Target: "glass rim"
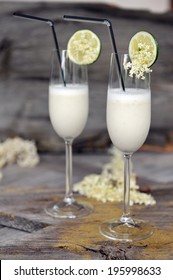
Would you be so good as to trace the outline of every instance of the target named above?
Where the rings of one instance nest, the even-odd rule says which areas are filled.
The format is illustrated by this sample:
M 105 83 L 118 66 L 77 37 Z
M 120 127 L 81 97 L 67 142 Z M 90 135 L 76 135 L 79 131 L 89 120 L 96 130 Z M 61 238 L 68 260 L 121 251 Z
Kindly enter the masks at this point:
M 111 55 L 119 55 L 117 56 L 122 55 L 120 56 L 124 55 L 128 55 L 129 57 L 129 55 L 128 51 L 122 51 L 118 52 L 111 52 Z
M 68 52 L 68 49 L 60 49 L 59 51 L 60 53 L 64 52 Z M 53 51 L 53 53 L 58 51 L 58 49 L 54 48 L 50 50 L 52 53 Z

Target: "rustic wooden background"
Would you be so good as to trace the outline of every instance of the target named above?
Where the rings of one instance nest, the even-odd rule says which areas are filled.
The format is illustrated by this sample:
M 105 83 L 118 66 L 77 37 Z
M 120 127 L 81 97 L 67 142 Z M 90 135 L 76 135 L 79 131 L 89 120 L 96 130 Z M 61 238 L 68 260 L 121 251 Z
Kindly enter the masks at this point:
M 110 54 L 112 50 L 107 27 L 100 25 L 95 25 L 73 22 L 66 22 L 62 20 L 64 14 L 80 15 L 94 17 L 109 18 L 112 22 L 116 38 L 118 49 L 121 51 L 126 51 L 128 47 L 128 42 L 135 32 L 142 30 L 146 30 L 154 34 L 158 41 L 160 47 L 159 58 L 157 62 L 153 67 L 152 80 L 152 121 L 150 133 L 146 143 L 171 148 L 173 147 L 173 116 L 172 112 L 173 96 L 173 81 L 172 77 L 173 65 L 172 48 L 173 50 L 172 32 L 173 16 L 172 12 L 165 14 L 154 14 L 144 11 L 131 11 L 118 9 L 113 6 L 93 4 L 23 3 L 5 2 L 1 2 L 0 13 L 0 118 L 0 136 L 2 140 L 8 136 L 18 135 L 36 140 L 40 151 L 62 151 L 64 147 L 63 143 L 54 132 L 50 124 L 48 113 L 47 101 L 48 97 L 48 87 L 50 67 L 50 53 L 54 45 L 50 28 L 47 24 L 12 17 L 13 12 L 17 11 L 28 14 L 49 18 L 55 21 L 55 25 L 60 47 L 62 49 L 66 47 L 69 38 L 77 29 L 86 28 L 90 28 L 98 34 L 102 42 L 102 53 L 100 59 L 94 64 L 89 67 L 90 95 L 90 112 L 88 122 L 86 128 L 81 136 L 76 140 L 75 150 L 79 152 L 83 151 L 104 150 L 110 143 L 106 128 L 105 117 L 106 99 Z
M 64 192 L 65 173 L 64 173 L 65 159 L 63 155 L 42 155 L 40 164 L 33 169 L 25 168 L 20 168 L 14 165 L 6 167 L 3 171 L 4 177 L 1 183 L 0 208 L 0 259 L 107 259 L 173 259 L 173 224 L 172 220 L 173 194 L 173 177 L 172 173 L 173 165 L 173 153 L 139 152 L 134 155 L 134 165 L 136 173 L 140 176 L 139 183 L 142 189 L 152 194 L 158 203 L 153 206 L 139 206 L 135 205 L 131 209 L 133 216 L 150 221 L 156 227 L 153 236 L 143 241 L 131 243 L 124 243 L 112 241 L 100 235 L 99 230 L 100 223 L 108 219 L 119 216 L 122 212 L 122 205 L 115 203 L 102 203 L 93 199 L 82 198 L 75 194 L 76 198 L 88 201 L 94 206 L 94 212 L 90 215 L 76 220 L 54 219 L 48 216 L 45 212 L 45 207 L 51 202 L 62 199 Z M 90 173 L 99 173 L 104 163 L 109 162 L 110 159 L 108 155 L 93 155 L 75 155 L 74 160 L 74 182 L 78 181 L 86 175 Z

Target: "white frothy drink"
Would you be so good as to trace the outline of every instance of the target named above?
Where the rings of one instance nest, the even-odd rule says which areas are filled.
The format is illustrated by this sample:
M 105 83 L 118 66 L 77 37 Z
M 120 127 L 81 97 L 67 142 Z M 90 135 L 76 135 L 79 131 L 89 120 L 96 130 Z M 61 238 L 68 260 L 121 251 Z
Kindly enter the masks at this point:
M 151 95 L 149 90 L 139 89 L 126 89 L 125 93 L 118 89 L 109 89 L 108 93 L 107 108 L 107 125 L 109 134 L 112 141 L 115 146 L 124 153 L 132 153 L 138 150 L 142 146 L 145 141 L 149 131 L 151 119 Z
M 65 139 L 70 138 L 75 138 L 80 135 L 86 124 L 88 115 L 89 100 L 88 93 L 88 85 L 73 84 L 69 84 L 65 87 L 64 85 L 55 85 L 53 84 L 49 86 L 49 113 L 52 125 L 56 133 L 61 137 Z

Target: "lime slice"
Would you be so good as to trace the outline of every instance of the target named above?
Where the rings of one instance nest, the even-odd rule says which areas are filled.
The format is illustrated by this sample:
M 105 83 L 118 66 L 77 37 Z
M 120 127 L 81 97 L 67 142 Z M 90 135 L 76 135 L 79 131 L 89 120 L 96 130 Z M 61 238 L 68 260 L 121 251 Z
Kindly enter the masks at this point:
M 86 65 L 91 64 L 97 60 L 100 54 L 101 48 L 101 44 L 100 40 L 96 34 L 89 30 L 80 30 L 76 32 L 75 32 L 69 40 L 68 43 L 67 48 L 69 57 L 74 63 L 82 65 Z
M 140 65 L 140 62 L 147 65 L 147 67 L 148 67 L 152 66 L 157 59 L 158 55 L 158 44 L 155 38 L 152 34 L 145 31 L 141 31 L 137 33 L 131 38 L 129 45 L 129 55 L 131 60 L 137 60 L 139 63 Z

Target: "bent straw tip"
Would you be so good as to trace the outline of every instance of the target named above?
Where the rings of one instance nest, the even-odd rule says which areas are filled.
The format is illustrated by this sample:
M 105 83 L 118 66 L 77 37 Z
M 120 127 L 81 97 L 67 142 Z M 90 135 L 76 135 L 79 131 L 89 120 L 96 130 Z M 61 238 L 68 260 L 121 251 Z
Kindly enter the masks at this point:
M 13 15 L 26 15 L 24 14 L 19 11 L 15 11 L 17 12 L 13 12 Z
M 112 26 L 112 24 L 110 20 L 108 19 L 104 19 L 104 25 L 105 23 L 108 27 Z

